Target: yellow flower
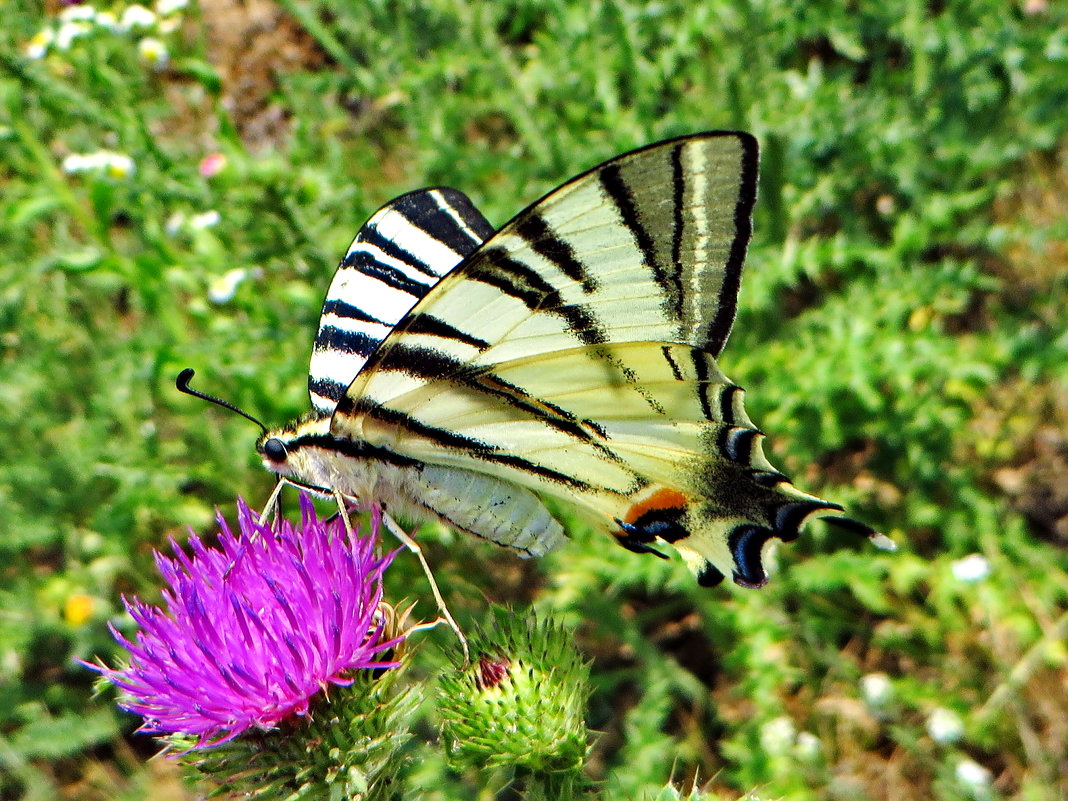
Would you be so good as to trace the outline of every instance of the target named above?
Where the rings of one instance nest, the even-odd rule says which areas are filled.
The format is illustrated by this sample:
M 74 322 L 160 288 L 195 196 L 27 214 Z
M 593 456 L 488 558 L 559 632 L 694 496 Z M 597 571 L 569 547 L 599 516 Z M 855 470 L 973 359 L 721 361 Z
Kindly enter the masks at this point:
M 93 598 L 89 595 L 84 593 L 73 593 L 65 600 L 63 611 L 63 617 L 70 624 L 74 626 L 79 626 L 85 624 L 92 616 L 95 603 Z

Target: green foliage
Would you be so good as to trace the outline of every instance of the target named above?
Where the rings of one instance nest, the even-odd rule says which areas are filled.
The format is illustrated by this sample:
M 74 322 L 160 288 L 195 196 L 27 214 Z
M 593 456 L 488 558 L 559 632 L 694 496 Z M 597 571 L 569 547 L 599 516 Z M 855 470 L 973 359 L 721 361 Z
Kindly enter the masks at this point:
M 328 698 L 321 698 L 308 715 L 274 731 L 248 734 L 214 747 L 191 751 L 196 741 L 187 737 L 170 737 L 170 746 L 181 755 L 180 760 L 208 780 L 214 794 L 292 801 L 330 801 L 340 798 L 356 801 L 383 801 L 403 797 L 397 775 L 406 760 L 402 749 L 410 737 L 410 720 L 418 700 L 410 687 L 397 689 L 403 668 L 373 673 L 367 670 L 356 675 L 350 686 L 332 688 Z
M 762 144 L 760 199 L 736 326 L 721 365 L 748 390 L 747 409 L 769 437 L 768 454 L 803 487 L 839 501 L 895 539 L 902 550 L 883 555 L 821 526 L 778 554 L 779 572 L 762 592 L 698 589 L 680 563 L 640 558 L 575 529 L 575 543 L 532 566 L 488 546 L 428 528 L 419 534 L 460 622 L 482 617 L 484 599 L 534 607 L 577 628 L 578 646 L 594 660 L 587 724 L 599 732 L 587 768 L 606 798 L 658 798 L 669 779 L 731 799 L 755 789 L 765 799 L 881 798 L 889 776 L 901 797 L 968 798 L 958 765 L 967 758 L 992 772 L 991 798 L 1047 799 L 1066 792 L 1064 673 L 1068 561 L 1049 516 L 1063 500 L 1068 348 L 1064 148 L 1068 131 L 1068 21 L 1062 4 L 907 0 L 878 4 L 518 0 L 503 3 L 287 0 L 276 24 L 254 23 L 219 0 L 200 0 L 171 32 L 152 31 L 171 51 L 168 66 L 155 70 L 137 55 L 142 32 L 94 31 L 31 59 L 25 45 L 52 20 L 37 2 L 7 7 L 0 33 L 0 419 L 0 797 L 148 797 L 154 785 L 146 745 L 71 659 L 111 654 L 108 621 L 130 630 L 117 596 L 157 593 L 150 549 L 211 525 L 213 507 L 242 493 L 258 504 L 271 489 L 254 460 L 250 424 L 176 394 L 173 376 L 191 364 L 201 386 L 276 424 L 306 408 L 305 369 L 320 302 L 337 257 L 363 219 L 395 193 L 439 183 L 467 191 L 495 224 L 599 159 L 666 136 L 713 128 L 747 128 Z M 454 773 L 428 749 L 407 776 L 426 799 L 507 797 L 507 788 Z M 106 150 L 131 157 L 132 173 L 64 172 L 64 157 Z M 416 564 L 399 558 L 386 592 L 418 599 L 420 613 L 434 614 Z M 926 723 L 943 706 L 962 718 L 961 739 L 939 744 Z M 857 682 L 877 672 L 889 677 L 893 701 L 881 709 L 865 700 Z M 976 552 L 993 568 L 981 581 L 959 580 L 953 563 Z M 219 174 L 204 176 L 197 167 L 210 152 L 227 157 Z M 433 649 L 422 649 L 414 669 L 431 670 Z M 237 26 L 239 47 L 219 34 Z

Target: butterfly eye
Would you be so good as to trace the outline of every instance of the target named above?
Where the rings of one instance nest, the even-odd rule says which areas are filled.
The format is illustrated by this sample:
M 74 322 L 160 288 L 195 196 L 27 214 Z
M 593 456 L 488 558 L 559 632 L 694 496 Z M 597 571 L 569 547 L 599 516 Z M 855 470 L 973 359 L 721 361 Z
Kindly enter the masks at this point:
M 286 461 L 288 453 L 284 444 L 279 438 L 271 438 L 266 441 L 263 446 L 264 455 L 273 462 L 280 463 Z

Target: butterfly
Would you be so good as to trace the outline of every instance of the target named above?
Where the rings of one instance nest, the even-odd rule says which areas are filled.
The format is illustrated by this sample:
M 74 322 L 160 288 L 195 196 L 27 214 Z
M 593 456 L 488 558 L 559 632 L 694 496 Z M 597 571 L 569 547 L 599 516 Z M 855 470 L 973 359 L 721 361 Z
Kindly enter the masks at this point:
M 725 377 L 717 362 L 733 324 L 757 187 L 758 144 L 745 132 L 715 131 L 662 141 L 611 159 L 556 188 L 496 231 L 462 192 L 444 187 L 412 191 L 384 205 L 358 230 L 327 291 L 308 372 L 312 410 L 294 422 L 264 433 L 256 445 L 265 467 L 285 480 L 318 492 L 375 502 L 392 514 L 431 519 L 530 556 L 540 556 L 568 539 L 547 498 L 633 552 L 660 555 L 663 544 L 675 547 L 705 587 L 729 577 L 743 587 L 760 587 L 768 580 L 761 555 L 769 539 L 794 540 L 805 522 L 817 517 L 882 544 L 890 542 L 865 524 L 845 516 L 842 506 L 805 493 L 769 463 L 761 447 L 764 436 L 745 413 L 742 389 Z

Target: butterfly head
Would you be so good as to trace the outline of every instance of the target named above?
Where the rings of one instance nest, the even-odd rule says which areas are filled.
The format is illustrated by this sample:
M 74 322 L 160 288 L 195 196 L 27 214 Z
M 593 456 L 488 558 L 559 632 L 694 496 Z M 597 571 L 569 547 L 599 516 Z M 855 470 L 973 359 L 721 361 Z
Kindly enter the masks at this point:
M 295 422 L 279 428 L 266 430 L 257 441 L 256 448 L 262 459 L 264 467 L 271 472 L 302 482 L 310 480 L 314 483 L 317 471 L 318 456 L 322 443 L 329 438 L 329 418 L 311 414 Z

